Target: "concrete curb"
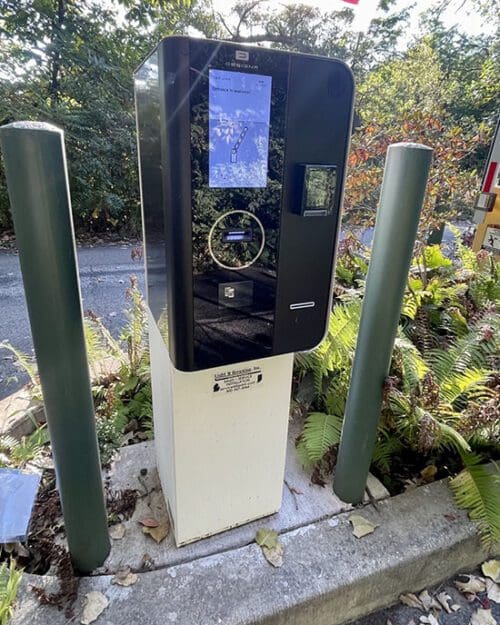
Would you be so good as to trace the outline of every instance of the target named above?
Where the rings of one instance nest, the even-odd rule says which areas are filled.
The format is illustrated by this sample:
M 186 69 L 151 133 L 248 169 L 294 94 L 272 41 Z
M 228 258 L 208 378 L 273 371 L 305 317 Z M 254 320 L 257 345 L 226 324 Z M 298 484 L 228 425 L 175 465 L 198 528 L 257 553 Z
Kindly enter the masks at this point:
M 32 400 L 28 387 L 24 386 L 19 390 L 8 396 L 0 400 L 0 435 L 7 435 L 19 440 L 24 436 L 27 436 L 35 430 L 35 424 L 41 425 L 46 422 L 43 404 Z M 113 357 L 108 357 L 90 364 L 90 369 L 91 379 L 93 383 L 97 383 L 118 372 L 121 362 Z
M 275 569 L 266 562 L 258 546 L 252 544 L 139 575 L 138 583 L 126 588 L 110 584 L 112 577 L 107 575 L 82 579 L 75 611 L 79 618 L 84 595 L 94 589 L 107 595 L 110 604 L 95 623 L 105 625 L 165 625 L 169 623 L 180 625 L 338 625 L 396 602 L 402 592 L 419 590 L 437 583 L 462 570 L 472 569 L 489 556 L 480 545 L 475 527 L 464 511 L 457 509 L 445 480 L 378 502 L 378 511 L 368 505 L 361 513 L 379 526 L 375 532 L 359 540 L 353 537 L 348 512 L 280 535 L 285 551 L 283 568 Z M 53 608 L 40 606 L 28 586 L 32 584 L 55 587 L 56 579 L 24 575 L 12 625 L 64 625 L 68 620 Z

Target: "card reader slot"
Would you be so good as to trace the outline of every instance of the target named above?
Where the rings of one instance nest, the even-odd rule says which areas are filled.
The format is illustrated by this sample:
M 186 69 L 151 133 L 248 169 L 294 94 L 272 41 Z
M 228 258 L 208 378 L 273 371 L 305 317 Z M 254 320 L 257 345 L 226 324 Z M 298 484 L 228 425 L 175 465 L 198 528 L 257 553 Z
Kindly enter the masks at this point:
M 252 229 L 239 229 L 227 229 L 223 231 L 222 235 L 222 239 L 224 243 L 230 243 L 251 242 L 253 239 L 253 233 Z

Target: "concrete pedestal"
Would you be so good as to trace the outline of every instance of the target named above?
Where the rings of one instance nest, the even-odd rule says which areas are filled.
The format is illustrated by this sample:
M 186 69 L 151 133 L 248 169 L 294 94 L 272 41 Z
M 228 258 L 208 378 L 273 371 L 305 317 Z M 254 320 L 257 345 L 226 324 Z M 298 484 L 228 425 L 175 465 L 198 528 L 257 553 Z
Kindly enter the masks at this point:
M 182 372 L 172 366 L 166 346 L 155 322 L 149 312 L 149 323 L 155 438 L 159 475 L 173 527 L 177 547 L 274 513 L 280 508 L 284 473 L 293 359 L 290 354 L 195 372 Z

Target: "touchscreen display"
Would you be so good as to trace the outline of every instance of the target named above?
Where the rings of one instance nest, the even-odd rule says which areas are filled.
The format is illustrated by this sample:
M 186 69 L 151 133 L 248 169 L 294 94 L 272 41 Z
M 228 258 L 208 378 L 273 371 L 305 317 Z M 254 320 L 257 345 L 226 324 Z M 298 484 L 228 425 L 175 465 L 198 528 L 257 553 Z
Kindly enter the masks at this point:
M 271 91 L 272 77 L 263 75 L 213 69 L 209 71 L 209 187 L 224 188 L 264 188 L 267 184 Z

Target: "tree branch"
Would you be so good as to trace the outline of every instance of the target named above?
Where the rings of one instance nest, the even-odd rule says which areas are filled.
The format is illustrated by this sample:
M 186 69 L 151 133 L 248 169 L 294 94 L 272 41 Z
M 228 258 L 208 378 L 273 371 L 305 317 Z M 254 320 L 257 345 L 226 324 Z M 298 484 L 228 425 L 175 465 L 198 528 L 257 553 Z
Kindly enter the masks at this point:
M 238 24 L 236 28 L 236 36 L 240 38 L 240 29 L 245 20 L 250 12 L 257 6 L 263 2 L 265 0 L 255 0 L 254 2 L 249 5 L 245 8 L 240 16 L 240 18 Z
M 262 33 L 264 34 L 257 35 L 239 36 L 235 34 L 228 41 L 243 43 L 258 43 L 262 42 L 279 43 L 289 45 L 294 45 L 294 38 L 283 35 L 277 35 L 269 33 Z

